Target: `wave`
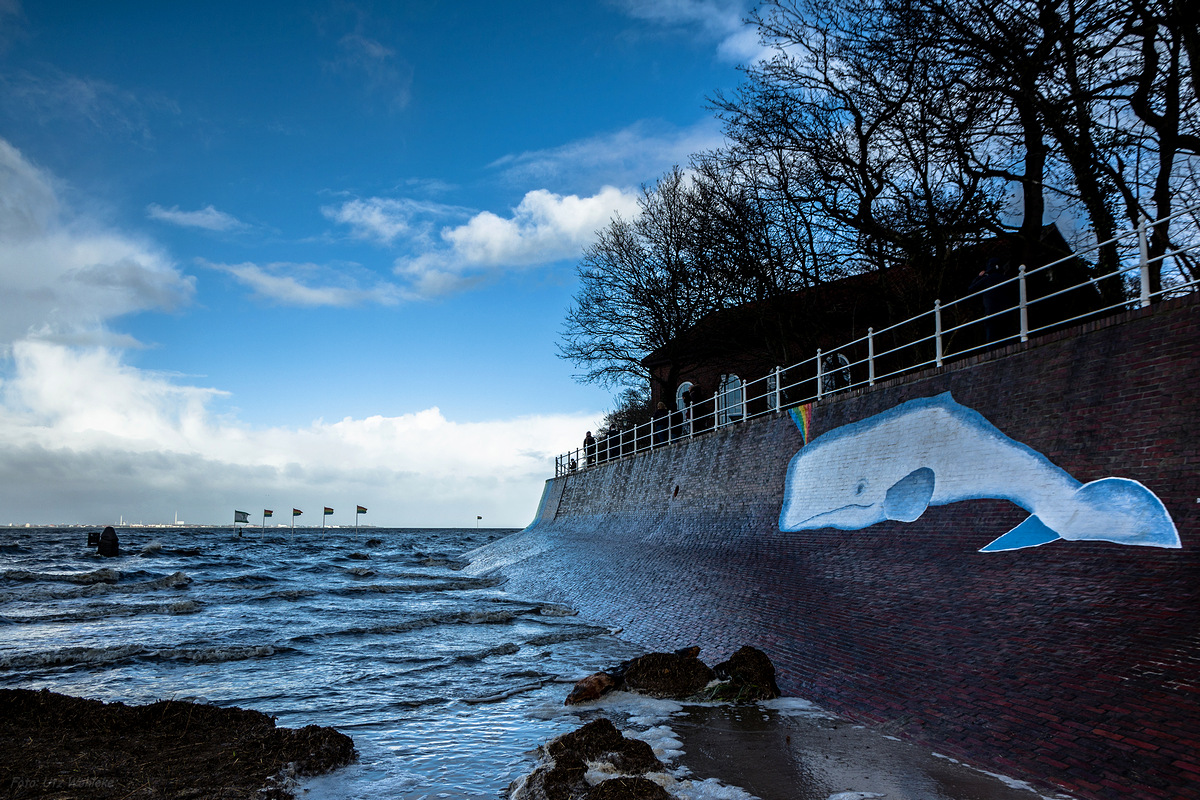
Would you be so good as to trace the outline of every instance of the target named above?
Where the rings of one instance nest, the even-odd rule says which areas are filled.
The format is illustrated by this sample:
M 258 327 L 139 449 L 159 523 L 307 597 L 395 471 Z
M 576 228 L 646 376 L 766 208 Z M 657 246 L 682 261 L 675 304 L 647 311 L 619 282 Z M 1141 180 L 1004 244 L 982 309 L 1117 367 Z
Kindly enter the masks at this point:
M 90 572 L 76 573 L 40 572 L 24 570 L 8 570 L 0 574 L 0 579 L 9 581 L 20 582 L 42 581 L 47 582 L 63 582 L 79 584 L 108 583 L 114 583 L 120 580 L 122 573 L 118 570 L 110 568 L 102 568 Z
M 233 575 L 222 577 L 218 577 L 211 579 L 211 583 L 224 584 L 242 584 L 249 585 L 271 583 L 278 582 L 279 578 L 275 576 L 261 573 L 244 573 L 246 574 Z
M 19 595 L 0 595 L 0 602 L 56 599 L 89 598 L 113 594 L 134 594 L 169 589 L 182 589 L 188 587 L 194 580 L 180 570 L 169 575 L 150 580 L 127 583 L 119 582 L 110 583 L 104 582 L 94 582 L 75 589 L 56 590 L 52 589 L 23 592 Z M 87 573 L 92 576 L 97 573 Z
M 478 624 L 505 624 L 527 613 L 529 608 L 495 611 L 468 611 L 440 614 L 417 618 L 395 623 L 365 627 L 359 627 L 305 634 L 287 640 L 294 643 L 310 642 L 331 638 L 388 635 L 445 625 Z
M 137 660 L 182 661 L 194 663 L 218 663 L 268 657 L 293 650 L 289 647 L 277 645 L 231 645 L 207 647 L 184 647 L 152 648 L 137 643 L 105 647 L 70 647 L 52 651 L 20 654 L 0 657 L 0 671 L 79 666 L 110 666 L 121 662 Z
M 1 620 L 10 624 L 80 623 L 122 617 L 131 617 L 154 614 L 181 615 L 196 613 L 204 607 L 204 603 L 191 599 L 187 599 L 170 603 L 91 606 L 66 612 L 37 615 L 11 615 Z
M 525 684 L 496 693 L 484 696 L 475 697 L 461 698 L 462 702 L 472 705 L 491 703 L 503 701 L 516 695 L 538 690 L 552 681 L 548 679 L 538 682 Z
M 341 595 L 354 595 L 371 593 L 382 594 L 409 594 L 416 593 L 465 591 L 493 587 L 500 583 L 498 579 L 490 577 L 482 579 L 432 580 L 423 583 L 381 584 L 376 583 L 331 589 L 330 594 Z
M 537 636 L 531 638 L 525 642 L 525 646 L 545 646 L 565 642 L 592 638 L 609 633 L 609 629 L 595 626 L 584 625 L 567 631 Z
M 278 600 L 295 601 L 319 595 L 323 593 L 321 590 L 311 589 L 282 589 L 274 591 L 252 598 L 248 598 L 243 602 L 264 602 Z

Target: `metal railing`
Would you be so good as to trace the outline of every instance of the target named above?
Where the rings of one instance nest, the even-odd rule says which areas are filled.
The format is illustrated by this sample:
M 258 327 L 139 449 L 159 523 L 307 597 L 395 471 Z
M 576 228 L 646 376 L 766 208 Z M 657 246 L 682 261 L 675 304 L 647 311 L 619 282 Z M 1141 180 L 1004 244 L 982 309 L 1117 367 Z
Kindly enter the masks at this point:
M 656 417 L 650 422 L 597 439 L 594 445 L 577 448 L 556 457 L 556 477 L 679 442 L 692 436 L 823 399 L 831 394 L 875 383 L 1013 342 L 1025 342 L 1034 335 L 1151 304 L 1155 300 L 1181 296 L 1197 290 L 1195 258 L 1200 257 L 1200 208 L 1187 208 L 1152 224 L 1144 219 L 1138 227 L 1086 249 L 1028 271 L 1022 264 L 1015 276 L 945 304 L 936 299 L 932 310 L 880 329 L 868 328 L 866 335 L 792 365 L 778 368 L 753 381 L 725 380 L 712 397 Z M 1149 233 L 1152 228 L 1186 216 L 1193 223 L 1185 238 L 1190 243 L 1155 257 L 1149 257 Z M 1106 249 L 1118 251 L 1117 269 L 1057 289 L 1054 269 L 1087 271 L 1085 257 Z M 981 303 L 1006 292 L 1016 300 L 992 312 L 977 313 Z M 1152 291 L 1151 266 L 1158 263 L 1161 288 Z M 1191 254 L 1192 267 L 1179 256 Z

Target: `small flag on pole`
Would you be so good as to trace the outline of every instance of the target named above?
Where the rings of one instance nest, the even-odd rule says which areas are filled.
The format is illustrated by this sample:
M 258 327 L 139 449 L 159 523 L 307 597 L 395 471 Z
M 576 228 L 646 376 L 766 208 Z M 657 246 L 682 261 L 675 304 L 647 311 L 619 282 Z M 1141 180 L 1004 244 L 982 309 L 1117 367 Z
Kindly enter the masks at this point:
M 331 515 L 334 513 L 334 509 L 329 507 L 324 507 L 324 515 L 326 516 Z
M 321 523 L 321 528 L 323 533 L 324 521 L 325 517 L 333 514 L 333 509 L 329 507 L 324 507 L 324 510 Z
M 360 505 L 357 508 L 356 514 L 363 514 L 367 513 L 367 508 Z
M 244 523 L 248 524 L 249 520 L 249 513 L 235 510 L 234 512 L 235 524 Z
M 292 516 L 294 517 L 302 515 L 303 512 L 299 509 L 293 508 L 292 511 Z
M 356 506 L 355 525 L 355 531 L 357 535 L 358 529 L 358 516 L 367 512 L 366 507 L 359 505 Z
M 272 517 L 274 511 L 270 510 L 264 510 L 264 518 L 268 518 Z

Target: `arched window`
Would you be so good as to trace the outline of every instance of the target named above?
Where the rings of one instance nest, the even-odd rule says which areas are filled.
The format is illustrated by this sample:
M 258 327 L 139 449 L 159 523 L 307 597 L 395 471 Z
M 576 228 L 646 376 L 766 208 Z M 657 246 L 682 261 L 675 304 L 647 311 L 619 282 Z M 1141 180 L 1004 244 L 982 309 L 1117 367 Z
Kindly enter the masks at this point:
M 717 393 L 717 424 L 721 425 L 740 420 L 744 414 L 744 391 L 741 379 L 735 374 L 721 375 Z
M 695 399 L 691 394 L 694 384 L 688 380 L 679 385 L 676 392 L 675 407 L 678 412 L 678 429 L 673 432 L 673 436 L 690 435 L 692 431 L 692 424 L 693 414 L 691 406 L 695 403 Z M 684 392 L 689 393 L 690 403 L 684 399 Z
M 849 387 L 852 382 L 849 358 L 841 353 L 835 352 L 822 355 L 822 393 L 830 393 L 840 391 Z

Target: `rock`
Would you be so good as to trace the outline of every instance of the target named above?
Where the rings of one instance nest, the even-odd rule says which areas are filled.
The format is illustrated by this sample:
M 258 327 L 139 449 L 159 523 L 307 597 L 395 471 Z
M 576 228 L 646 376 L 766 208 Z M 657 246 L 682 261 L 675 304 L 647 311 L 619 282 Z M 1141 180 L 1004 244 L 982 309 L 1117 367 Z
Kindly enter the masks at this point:
M 602 718 L 593 721 L 574 731 L 557 738 L 544 747 L 545 761 L 528 776 L 511 787 L 510 797 L 514 800 L 581 800 L 585 798 L 659 798 L 667 795 L 641 794 L 593 794 L 599 787 L 590 787 L 585 780 L 588 762 L 606 761 L 618 772 L 638 775 L 666 769 L 656 757 L 648 743 L 622 736 L 610 720 Z M 646 791 L 639 780 L 629 791 Z M 605 791 L 613 792 L 621 789 L 619 785 Z
M 701 691 L 715 676 L 712 670 L 690 652 L 698 652 L 698 648 L 690 648 L 682 655 L 678 653 L 651 653 L 625 662 L 623 679 L 625 687 L 632 691 L 660 698 L 684 699 Z
M 670 796 L 661 785 L 642 777 L 620 777 L 603 781 L 592 788 L 583 796 L 583 800 L 670 800 Z
M 379 538 L 371 538 L 366 541 L 365 546 L 369 548 L 372 548 L 380 546 L 383 544 L 383 540 Z
M 347 557 L 354 560 L 369 560 L 370 556 L 367 554 L 359 552 L 351 552 Z
M 740 701 L 752 701 L 777 698 L 781 694 L 775 680 L 775 670 L 768 656 L 760 650 L 749 646 L 743 646 L 726 661 L 716 665 L 713 669 L 716 676 L 727 683 L 714 687 L 705 694 L 706 699 Z
M 617 686 L 617 682 L 612 676 L 605 672 L 597 672 L 577 682 L 565 700 L 564 705 L 573 705 L 597 699 Z
M 114 529 L 110 526 L 104 529 L 98 541 L 98 554 L 105 557 L 115 557 L 119 555 L 119 539 Z

